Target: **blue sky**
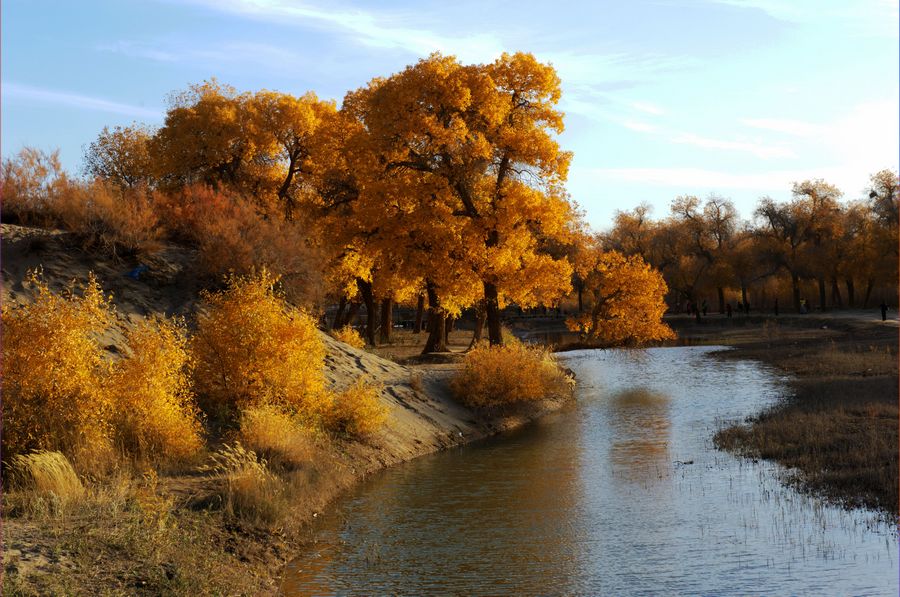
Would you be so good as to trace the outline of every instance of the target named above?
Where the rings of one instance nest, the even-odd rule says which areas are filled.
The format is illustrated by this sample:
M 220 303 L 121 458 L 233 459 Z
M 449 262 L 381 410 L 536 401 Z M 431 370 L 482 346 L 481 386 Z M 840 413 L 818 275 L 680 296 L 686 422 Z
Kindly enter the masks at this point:
M 568 187 L 595 228 L 607 228 L 615 211 L 647 202 L 663 217 L 675 195 L 717 193 L 733 199 L 744 217 L 749 217 L 759 196 L 788 199 L 792 180 L 823 178 L 838 185 L 849 199 L 860 197 L 871 172 L 898 165 L 898 115 L 898 20 L 896 0 L 649 0 L 576 2 L 480 1 L 355 2 L 272 0 L 97 1 L 4 0 L 2 4 L 2 153 L 6 157 L 26 144 L 46 149 L 59 147 L 66 167 L 78 171 L 83 149 L 105 125 L 161 122 L 168 94 L 213 76 L 242 90 L 272 89 L 299 94 L 308 90 L 338 100 L 373 77 L 390 74 L 435 50 L 455 55 L 465 62 L 488 62 L 503 51 L 527 50 L 556 67 L 562 79 L 566 130 L 560 141 L 575 154 Z

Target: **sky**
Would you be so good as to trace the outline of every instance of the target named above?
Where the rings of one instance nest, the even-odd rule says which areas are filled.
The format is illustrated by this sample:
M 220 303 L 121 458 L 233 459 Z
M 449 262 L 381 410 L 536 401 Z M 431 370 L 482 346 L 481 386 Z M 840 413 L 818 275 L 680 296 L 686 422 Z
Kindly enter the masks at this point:
M 574 2 L 443 0 L 356 2 L 320 0 L 78 0 L 3 0 L 0 63 L 0 149 L 6 158 L 26 145 L 48 150 L 58 148 L 65 167 L 80 172 L 84 147 L 106 126 L 162 123 L 169 94 L 212 77 L 242 90 L 271 89 L 300 95 L 309 90 L 337 101 L 374 77 L 389 75 L 435 51 L 454 55 L 466 63 L 490 62 L 502 52 L 527 51 L 556 68 L 562 81 L 566 130 L 559 138 L 563 148 L 575 152 L 567 187 L 595 229 L 609 228 L 615 213 L 648 202 L 657 218 L 667 216 L 672 199 L 680 195 L 731 197 L 742 216 L 749 218 L 760 196 L 789 200 L 792 181 L 822 178 L 843 190 L 847 199 L 862 197 L 870 174 L 885 168 L 897 169 L 900 143 L 897 0 L 601 0 Z

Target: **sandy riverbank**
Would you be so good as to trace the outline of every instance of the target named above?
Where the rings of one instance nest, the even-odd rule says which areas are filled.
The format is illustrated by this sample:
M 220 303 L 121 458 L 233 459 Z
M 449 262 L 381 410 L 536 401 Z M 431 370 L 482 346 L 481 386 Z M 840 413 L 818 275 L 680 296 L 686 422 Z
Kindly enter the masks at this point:
M 322 335 L 327 349 L 325 373 L 331 387 L 338 390 L 360 379 L 378 388 L 380 400 L 390 413 L 384 428 L 362 442 L 336 437 L 324 442 L 293 505 L 293 523 L 290 528 L 257 530 L 229 522 L 215 506 L 213 481 L 194 466 L 159 472 L 121 471 L 120 476 L 91 483 L 90 499 L 62 515 L 17 516 L 4 504 L 3 537 L 4 594 L 124 594 L 143 593 L 260 594 L 275 592 L 283 565 L 292 558 L 303 537 L 304 525 L 345 489 L 376 470 L 516 427 L 562 405 L 562 400 L 548 400 L 505 413 L 488 415 L 467 409 L 452 399 L 447 382 L 456 365 L 452 363 L 405 366 Z M 125 275 L 138 264 L 103 258 L 79 250 L 67 233 L 2 225 L 3 303 L 10 306 L 32 300 L 25 278 L 28 271 L 40 266 L 51 289 L 61 290 L 73 279 L 84 281 L 92 271 L 105 291 L 112 292 L 118 315 L 118 326 L 100 340 L 113 355 L 120 351 L 123 330 L 152 314 L 192 315 L 199 288 L 190 276 L 191 251 L 170 246 L 143 263 L 150 269 L 136 279 Z

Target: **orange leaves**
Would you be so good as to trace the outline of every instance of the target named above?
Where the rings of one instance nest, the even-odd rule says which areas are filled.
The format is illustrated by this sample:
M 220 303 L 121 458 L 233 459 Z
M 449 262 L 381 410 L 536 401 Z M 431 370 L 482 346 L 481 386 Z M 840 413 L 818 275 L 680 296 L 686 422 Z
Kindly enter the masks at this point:
M 640 256 L 626 257 L 615 251 L 605 252 L 596 246 L 585 249 L 578 267 L 585 289 L 593 303 L 589 311 L 569 320 L 567 324 L 571 329 L 585 333 L 590 340 L 611 346 L 627 344 L 642 344 L 648 342 L 674 338 L 674 333 L 661 321 L 666 309 L 664 299 L 667 287 L 660 273 L 644 262 Z

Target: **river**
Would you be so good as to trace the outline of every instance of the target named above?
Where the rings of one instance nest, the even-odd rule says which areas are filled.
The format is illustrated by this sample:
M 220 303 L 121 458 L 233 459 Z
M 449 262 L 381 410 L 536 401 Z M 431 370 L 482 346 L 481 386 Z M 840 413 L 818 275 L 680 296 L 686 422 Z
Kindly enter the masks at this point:
M 779 466 L 735 457 L 714 448 L 711 437 L 726 421 L 740 420 L 774 402 L 785 385 L 776 372 L 757 362 L 716 359 L 709 354 L 713 347 L 676 347 L 642 350 L 574 351 L 560 357 L 577 374 L 577 400 L 572 406 L 510 434 L 416 460 L 372 476 L 332 508 L 316 525 L 316 541 L 308 553 L 288 566 L 282 587 L 286 594 L 593 595 L 727 594 L 898 595 L 897 535 L 893 526 L 871 511 L 840 509 L 798 492 L 783 482 Z

